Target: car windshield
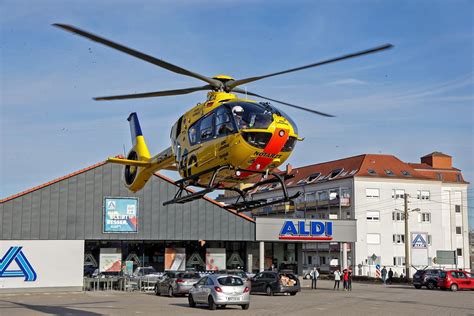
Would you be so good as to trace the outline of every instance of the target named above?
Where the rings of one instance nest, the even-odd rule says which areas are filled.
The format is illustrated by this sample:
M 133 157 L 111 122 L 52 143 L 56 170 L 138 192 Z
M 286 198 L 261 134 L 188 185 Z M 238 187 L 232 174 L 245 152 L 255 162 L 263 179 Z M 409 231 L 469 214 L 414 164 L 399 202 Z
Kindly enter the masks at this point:
M 199 279 L 200 277 L 201 276 L 197 273 L 178 273 L 176 276 L 176 278 L 189 279 Z
M 142 269 L 141 274 L 145 275 L 150 274 L 156 273 L 156 270 L 155 269 L 150 267 L 151 268 L 143 268 L 143 271 Z
M 226 276 L 228 277 L 222 277 L 217 279 L 219 284 L 223 286 L 239 286 L 243 285 L 243 282 L 241 278 L 230 276 Z
M 239 129 L 266 129 L 273 121 L 273 113 L 271 108 L 268 108 L 256 103 L 246 102 L 231 102 L 226 104 L 231 110 L 236 124 Z

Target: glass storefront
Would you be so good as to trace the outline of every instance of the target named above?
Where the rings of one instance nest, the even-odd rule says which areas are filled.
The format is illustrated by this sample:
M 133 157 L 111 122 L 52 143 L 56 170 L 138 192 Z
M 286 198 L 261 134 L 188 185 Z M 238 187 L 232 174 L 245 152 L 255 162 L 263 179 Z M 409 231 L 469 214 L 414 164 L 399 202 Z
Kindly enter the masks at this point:
M 208 242 L 186 241 L 85 241 L 85 265 L 91 269 L 99 268 L 101 255 L 104 249 L 115 249 L 120 255 L 123 270 L 127 262 L 133 264 L 133 272 L 138 267 L 152 267 L 157 271 L 162 272 L 168 269 L 182 269 L 200 271 L 205 271 L 217 269 L 241 269 L 248 271 L 247 266 L 251 264 L 251 271 L 255 273 L 259 271 L 259 242 L 230 242 L 218 241 Z M 276 243 L 265 242 L 264 269 L 268 270 L 272 268 L 280 270 L 287 269 L 297 272 L 297 257 L 296 244 L 292 243 L 274 242 Z M 167 260 L 177 260 L 183 261 L 171 263 L 167 266 Z

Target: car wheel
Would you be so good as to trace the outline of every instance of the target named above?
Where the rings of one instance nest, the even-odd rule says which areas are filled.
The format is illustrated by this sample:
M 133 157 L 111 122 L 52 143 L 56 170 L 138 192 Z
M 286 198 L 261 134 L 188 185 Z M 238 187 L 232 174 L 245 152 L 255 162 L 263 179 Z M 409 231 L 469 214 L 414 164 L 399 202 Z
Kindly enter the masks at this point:
M 311 277 L 308 273 L 306 276 L 305 274 L 305 279 L 307 279 L 307 280 L 311 278 Z
M 170 286 L 168 290 L 168 294 L 171 298 L 172 297 L 174 296 L 173 292 L 173 288 Z
M 209 308 L 209 310 L 216 310 L 217 306 L 214 301 L 212 296 L 209 296 L 208 302 Z
M 415 285 L 413 286 L 417 289 L 421 289 L 422 286 L 420 285 Z
M 248 310 L 249 308 L 249 304 L 243 304 L 245 305 L 241 305 L 242 309 L 244 310 Z
M 266 294 L 269 296 L 273 296 L 274 293 L 273 292 L 272 288 L 269 286 L 267 286 L 266 290 Z
M 221 307 L 219 308 L 225 309 L 226 307 L 226 305 L 224 304 L 219 306 Z
M 291 292 L 290 295 L 292 296 L 294 296 L 298 293 L 296 292 Z
M 159 287 L 157 286 L 155 286 L 154 291 L 155 291 L 155 295 L 159 296 L 160 294 Z
M 450 286 L 450 290 L 454 292 L 458 290 L 458 285 L 457 284 L 453 284 Z
M 436 286 L 434 282 L 430 282 L 427 284 L 427 288 L 431 290 L 433 290 Z
M 189 294 L 188 297 L 188 302 L 190 307 L 195 307 L 196 305 L 196 304 L 192 296 L 192 294 Z

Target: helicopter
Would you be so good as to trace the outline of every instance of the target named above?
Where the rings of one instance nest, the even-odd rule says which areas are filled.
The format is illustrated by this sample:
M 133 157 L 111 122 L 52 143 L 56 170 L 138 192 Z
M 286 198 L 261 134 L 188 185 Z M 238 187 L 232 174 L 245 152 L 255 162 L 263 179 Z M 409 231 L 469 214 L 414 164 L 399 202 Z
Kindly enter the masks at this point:
M 124 165 L 123 177 L 126 187 L 133 192 L 141 190 L 154 173 L 160 170 L 173 170 L 179 172 L 181 179 L 174 183 L 179 187 L 174 197 L 162 204 L 185 203 L 198 199 L 216 190 L 229 190 L 237 192 L 239 197 L 235 203 L 227 206 L 239 212 L 290 201 L 298 197 L 300 192 L 290 196 L 286 188 L 285 181 L 293 176 L 289 170 L 282 172 L 277 169 L 289 158 L 297 142 L 304 140 L 299 137 L 296 123 L 285 113 L 267 101 L 319 115 L 329 117 L 334 115 L 270 98 L 239 88 L 241 85 L 271 77 L 298 71 L 390 49 L 394 45 L 388 44 L 302 66 L 268 74 L 240 79 L 235 79 L 227 75 L 218 75 L 211 77 L 199 74 L 70 25 L 62 24 L 52 24 L 54 26 L 81 36 L 178 74 L 204 81 L 205 85 L 181 89 L 99 97 L 93 99 L 99 101 L 121 100 L 180 95 L 201 91 L 208 91 L 206 100 L 193 107 L 182 115 L 172 127 L 170 132 L 171 146 L 154 156 L 150 154 L 142 132 L 137 114 L 132 112 L 128 118 L 133 146 L 126 157 L 108 157 L 107 162 Z M 275 183 L 281 186 L 283 194 L 281 198 L 274 200 L 250 200 L 251 192 L 262 185 Z M 248 99 L 248 95 L 266 100 L 261 102 Z M 196 191 L 188 190 L 189 185 L 203 189 Z M 247 96 L 240 99 L 235 93 Z

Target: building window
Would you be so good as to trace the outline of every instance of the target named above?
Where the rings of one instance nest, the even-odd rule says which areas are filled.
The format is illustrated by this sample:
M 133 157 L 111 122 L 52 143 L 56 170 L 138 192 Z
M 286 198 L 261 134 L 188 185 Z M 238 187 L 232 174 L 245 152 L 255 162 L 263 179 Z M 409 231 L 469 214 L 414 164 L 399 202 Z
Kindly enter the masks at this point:
M 326 263 L 326 257 L 324 256 L 320 256 L 320 265 L 325 265 Z
M 432 243 L 432 235 L 428 235 L 427 240 L 428 238 L 428 244 L 431 245 Z
M 371 233 L 367 234 L 367 244 L 380 244 L 380 234 L 369 234 Z
M 457 213 L 461 213 L 461 205 L 455 205 L 455 212 Z
M 404 221 L 405 217 L 404 212 L 399 211 L 396 211 L 392 212 L 392 220 L 395 221 Z
M 461 248 L 457 248 L 456 252 L 457 250 L 457 256 L 462 256 L 462 249 Z
M 425 222 L 427 223 L 431 222 L 431 214 L 429 213 L 422 213 L 420 214 L 421 218 L 421 222 Z
M 393 265 L 396 266 L 404 266 L 405 264 L 405 257 L 393 257 Z
M 367 216 L 366 214 L 367 221 L 379 221 L 380 217 L 380 212 L 378 211 L 367 211 Z
M 401 172 L 404 176 L 409 177 L 410 175 L 410 173 L 409 172 L 405 170 L 401 170 Z
M 396 199 L 403 198 L 404 198 L 405 192 L 405 190 L 401 189 L 395 189 L 393 190 L 392 191 L 392 198 Z
M 369 176 L 370 175 L 377 175 L 376 171 L 373 169 L 368 169 Z
M 322 173 L 315 173 L 311 174 L 307 179 L 307 182 L 310 183 L 317 179 L 321 174 Z
M 392 170 L 386 169 L 385 168 L 385 173 L 389 176 L 394 176 L 394 174 Z
M 332 170 L 330 175 L 329 178 L 330 179 L 337 177 L 344 169 L 343 168 L 340 168 Z
M 393 243 L 396 244 L 404 244 L 405 242 L 405 236 L 402 234 L 393 234 Z
M 443 179 L 443 175 L 440 173 L 435 174 L 437 175 L 437 180 L 438 180 L 442 181 Z
M 425 200 L 429 200 L 430 198 L 430 191 L 417 191 L 417 199 Z
M 460 234 L 458 235 L 462 234 L 462 227 L 457 226 L 456 229 L 456 234 Z
M 456 174 L 457 183 L 458 182 L 462 182 L 462 178 L 460 174 Z
M 309 260 L 307 260 L 309 265 L 312 265 L 312 256 L 308 256 L 307 259 Z
M 367 188 L 366 191 L 366 197 L 371 198 L 379 198 L 380 196 L 379 189 L 375 189 Z

